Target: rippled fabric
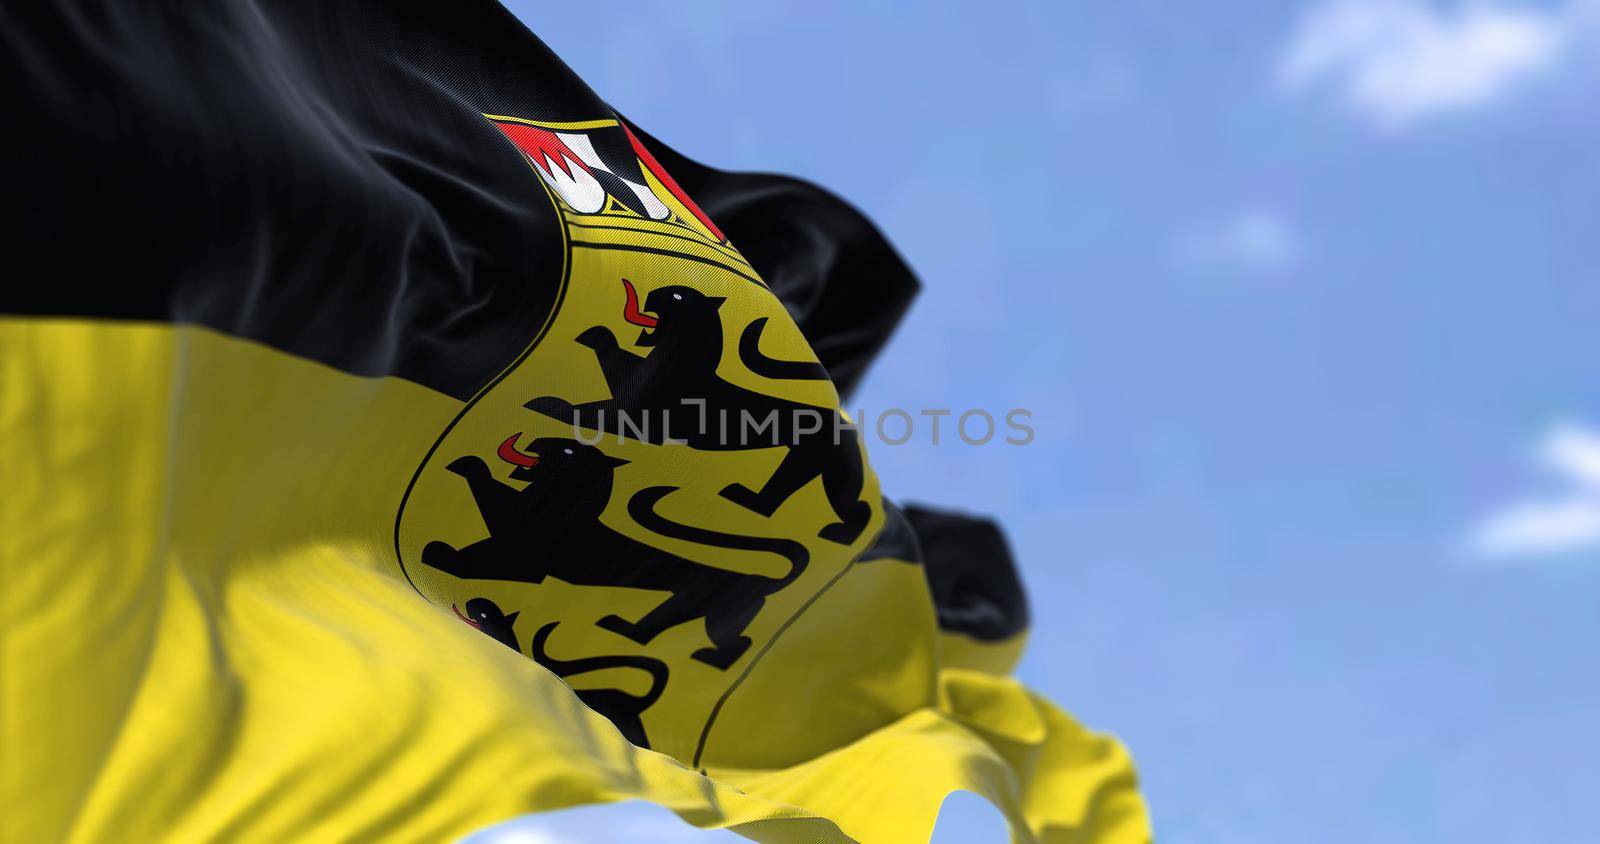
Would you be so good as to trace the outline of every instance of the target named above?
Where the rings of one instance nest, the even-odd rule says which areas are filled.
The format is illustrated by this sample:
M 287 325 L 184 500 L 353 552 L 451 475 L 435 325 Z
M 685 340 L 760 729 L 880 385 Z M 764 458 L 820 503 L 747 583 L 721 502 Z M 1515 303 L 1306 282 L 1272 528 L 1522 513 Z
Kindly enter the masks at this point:
M 650 799 L 690 821 L 770 841 L 924 841 L 947 793 L 969 788 L 996 803 L 1021 841 L 1145 841 L 1150 834 L 1128 754 L 1006 676 L 1026 635 L 1025 601 L 997 528 L 979 520 L 893 506 L 841 404 L 905 311 L 917 284 L 887 240 L 839 198 L 787 177 L 722 173 L 687 160 L 614 113 L 511 15 L 495 3 L 60 3 L 10 8 L 0 26 L 6 102 L 4 243 L 16 269 L 0 291 L 0 795 L 4 841 L 444 841 L 516 814 L 619 799 Z M 756 440 L 717 425 L 751 412 L 768 421 Z

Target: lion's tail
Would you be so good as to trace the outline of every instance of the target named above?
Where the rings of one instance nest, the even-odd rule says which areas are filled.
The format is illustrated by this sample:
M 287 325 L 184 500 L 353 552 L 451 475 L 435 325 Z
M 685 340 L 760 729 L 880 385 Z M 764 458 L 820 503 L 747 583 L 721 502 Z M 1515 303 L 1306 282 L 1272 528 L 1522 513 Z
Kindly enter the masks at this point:
M 818 361 L 790 361 L 770 358 L 760 351 L 760 338 L 768 321 L 766 317 L 760 317 L 749 324 L 742 332 L 738 348 L 741 362 L 756 375 L 776 380 L 827 380 L 829 376 L 826 370 Z
M 678 489 L 671 486 L 655 486 L 640 490 L 631 497 L 628 504 L 629 515 L 642 527 L 666 537 L 721 548 L 771 553 L 782 557 L 790 564 L 790 570 L 783 577 L 774 579 L 774 591 L 790 584 L 803 573 L 809 561 L 809 552 L 801 543 L 788 539 L 730 534 L 681 524 L 669 520 L 655 512 L 654 507 L 662 498 Z
M 563 660 L 549 656 L 544 645 L 560 622 L 549 622 L 536 632 L 531 643 L 531 654 L 534 660 L 561 678 L 612 668 L 636 668 L 651 674 L 652 681 L 649 690 L 637 699 L 640 712 L 648 708 L 656 702 L 663 692 L 668 679 L 668 666 L 663 662 L 652 657 L 616 655 Z

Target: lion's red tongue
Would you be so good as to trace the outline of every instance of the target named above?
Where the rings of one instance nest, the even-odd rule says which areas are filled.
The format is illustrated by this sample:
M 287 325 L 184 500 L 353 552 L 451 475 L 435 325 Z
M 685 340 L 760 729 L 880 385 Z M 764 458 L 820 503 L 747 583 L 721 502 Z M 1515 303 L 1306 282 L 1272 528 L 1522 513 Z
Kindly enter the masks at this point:
M 525 468 L 533 468 L 539 461 L 538 456 L 525 454 L 517 449 L 517 440 L 521 437 L 521 432 L 513 434 L 500 444 L 497 453 L 501 460 Z
M 639 307 L 639 302 L 636 290 L 627 279 L 621 279 L 625 289 L 626 300 L 624 314 L 624 319 L 632 324 L 648 328 L 655 328 L 658 323 L 657 317 L 651 316 L 642 312 Z
M 462 613 L 455 604 L 452 604 L 452 611 L 456 614 L 459 619 L 475 629 L 481 629 L 481 623 L 474 621 Z

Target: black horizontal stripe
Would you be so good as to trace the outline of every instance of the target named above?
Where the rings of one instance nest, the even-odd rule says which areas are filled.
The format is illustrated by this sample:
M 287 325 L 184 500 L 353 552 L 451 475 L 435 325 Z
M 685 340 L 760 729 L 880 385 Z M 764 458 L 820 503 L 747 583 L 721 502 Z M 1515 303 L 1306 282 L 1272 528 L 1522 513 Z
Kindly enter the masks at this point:
M 11 276 L 0 288 L 0 313 L 140 320 L 203 325 L 364 376 L 397 376 L 466 400 L 521 352 L 553 307 L 566 257 L 557 215 L 542 184 L 480 110 L 511 111 L 542 119 L 610 117 L 607 107 L 499 4 L 215 4 L 129 8 L 86 41 L 82 11 L 62 3 L 17 8 L 0 30 L 0 86 L 8 102 L 7 154 L 0 157 L 8 217 L 0 229 L 7 255 L 49 256 L 48 272 Z

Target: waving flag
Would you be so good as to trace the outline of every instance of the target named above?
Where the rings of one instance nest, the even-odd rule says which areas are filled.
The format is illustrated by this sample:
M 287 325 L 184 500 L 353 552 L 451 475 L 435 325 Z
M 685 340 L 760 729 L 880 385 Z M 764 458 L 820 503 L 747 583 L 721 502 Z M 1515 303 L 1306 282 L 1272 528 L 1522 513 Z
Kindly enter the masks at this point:
M 996 802 L 1021 841 L 1144 841 L 1149 832 L 1127 754 L 1006 677 L 1026 631 L 1026 606 L 999 531 L 981 520 L 889 505 L 839 393 L 852 387 L 911 299 L 916 282 L 882 237 L 853 208 L 801 181 L 717 172 L 681 157 L 609 109 L 501 7 L 487 3 L 221 3 L 162 6 L 56 3 L 12 10 L 3 28 L 10 113 L 6 239 L 17 270 L 0 299 L 0 466 L 4 467 L 3 827 L 5 840 L 444 840 L 520 813 L 636 797 L 763 841 L 925 841 L 944 795 L 965 787 Z

